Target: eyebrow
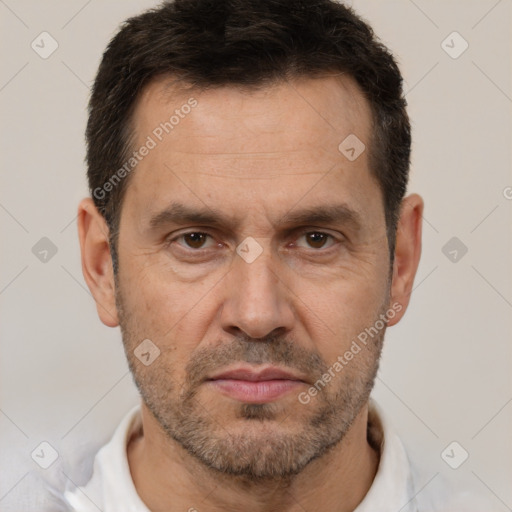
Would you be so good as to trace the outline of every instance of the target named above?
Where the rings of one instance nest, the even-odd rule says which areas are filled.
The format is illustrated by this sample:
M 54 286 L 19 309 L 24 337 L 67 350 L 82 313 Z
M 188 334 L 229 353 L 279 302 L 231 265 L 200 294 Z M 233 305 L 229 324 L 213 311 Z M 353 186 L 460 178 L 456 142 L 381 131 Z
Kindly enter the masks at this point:
M 162 211 L 152 215 L 149 221 L 149 229 L 155 231 L 169 224 L 181 225 L 187 223 L 203 224 L 218 227 L 226 227 L 234 229 L 240 224 L 235 218 L 212 208 L 195 208 L 175 201 Z M 339 224 L 348 225 L 355 230 L 360 230 L 363 224 L 361 215 L 355 210 L 344 204 L 335 204 L 333 205 L 322 205 L 301 209 L 293 209 L 279 219 L 279 224 L 285 226 L 321 223 L 326 224 Z

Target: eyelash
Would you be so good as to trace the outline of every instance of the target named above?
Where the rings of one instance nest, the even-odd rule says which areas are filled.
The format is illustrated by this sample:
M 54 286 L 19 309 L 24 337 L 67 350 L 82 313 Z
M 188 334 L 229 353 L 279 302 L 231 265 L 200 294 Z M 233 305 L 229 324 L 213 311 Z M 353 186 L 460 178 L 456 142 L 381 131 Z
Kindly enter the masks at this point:
M 335 243 L 326 249 L 322 248 L 317 249 L 311 248 L 312 251 L 317 252 L 328 252 L 335 244 L 341 242 L 337 238 L 330 234 L 319 230 L 309 230 L 305 231 L 302 231 L 298 234 L 297 239 L 303 236 L 313 234 L 323 235 Z M 215 239 L 210 233 L 202 231 L 189 231 L 181 234 L 172 238 L 168 238 L 165 244 L 167 248 L 174 242 L 188 235 L 194 234 L 201 235 L 205 235 L 210 238 Z M 205 251 L 210 249 L 196 249 L 189 247 L 188 248 L 180 244 L 179 245 L 185 250 L 200 254 Z

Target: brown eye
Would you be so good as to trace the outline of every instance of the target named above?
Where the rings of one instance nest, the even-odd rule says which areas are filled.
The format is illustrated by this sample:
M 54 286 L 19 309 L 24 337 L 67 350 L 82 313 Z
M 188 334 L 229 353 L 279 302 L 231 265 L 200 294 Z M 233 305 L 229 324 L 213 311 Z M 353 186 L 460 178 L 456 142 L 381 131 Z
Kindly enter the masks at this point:
M 200 249 L 206 240 L 209 235 L 205 233 L 195 232 L 185 234 L 181 236 L 189 247 L 195 249 Z
M 308 233 L 305 235 L 308 241 L 308 244 L 312 247 L 316 249 L 319 249 L 323 247 L 329 237 L 331 236 L 324 233 L 316 232 L 311 232 L 313 233 Z

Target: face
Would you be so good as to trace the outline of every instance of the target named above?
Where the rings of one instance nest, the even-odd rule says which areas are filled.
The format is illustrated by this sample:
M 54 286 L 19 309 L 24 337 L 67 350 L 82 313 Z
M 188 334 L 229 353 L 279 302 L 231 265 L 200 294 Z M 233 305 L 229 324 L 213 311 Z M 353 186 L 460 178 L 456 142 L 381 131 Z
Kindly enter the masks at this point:
M 140 96 L 134 113 L 135 149 L 147 145 L 129 181 L 122 209 L 118 244 L 119 270 L 116 281 L 116 306 L 128 360 L 144 402 L 165 433 L 209 468 L 254 478 L 285 476 L 300 472 L 307 464 L 340 442 L 367 400 L 376 373 L 385 329 L 382 319 L 389 307 L 389 259 L 382 193 L 370 173 L 367 149 L 355 159 L 362 146 L 340 144 L 349 136 L 355 136 L 369 148 L 370 108 L 352 80 L 340 76 L 298 80 L 248 92 L 229 87 L 206 91 L 176 89 L 163 79 L 150 84 Z

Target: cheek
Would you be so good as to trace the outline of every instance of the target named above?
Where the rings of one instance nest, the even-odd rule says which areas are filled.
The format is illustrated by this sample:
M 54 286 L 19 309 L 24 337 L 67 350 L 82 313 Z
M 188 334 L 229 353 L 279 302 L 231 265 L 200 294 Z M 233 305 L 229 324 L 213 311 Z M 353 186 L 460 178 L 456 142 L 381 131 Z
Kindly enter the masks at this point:
M 149 338 L 159 347 L 165 359 L 169 358 L 169 365 L 183 367 L 204 336 L 204 332 L 210 321 L 206 310 L 212 290 L 212 283 L 204 282 L 191 284 L 177 281 L 171 276 L 161 271 L 156 272 L 156 267 L 136 272 L 137 276 L 126 280 L 128 286 L 123 286 L 126 305 L 126 322 L 132 337 L 139 339 Z M 134 339 L 133 344 L 138 342 Z
M 183 290 L 167 285 L 160 280 L 152 280 L 147 276 L 143 279 L 133 280 L 130 287 L 125 287 L 125 300 L 123 324 L 123 341 L 131 359 L 136 367 L 138 381 L 144 383 L 146 390 L 150 388 L 163 394 L 161 398 L 163 400 L 170 389 L 179 390 L 186 377 L 184 370 L 195 347 L 196 340 L 201 338 L 194 326 L 193 311 L 183 299 L 188 297 Z M 160 350 L 157 358 L 148 366 L 144 366 L 135 358 L 137 346 L 147 338 Z
M 344 353 L 361 332 L 373 325 L 387 303 L 387 275 L 377 272 L 360 274 L 358 279 L 337 279 L 320 288 L 315 286 L 306 286 L 296 295 L 306 298 L 302 307 L 304 318 L 309 318 L 309 321 L 303 319 L 304 324 L 309 326 L 310 337 L 315 343 L 315 348 L 326 362 L 331 362 Z

